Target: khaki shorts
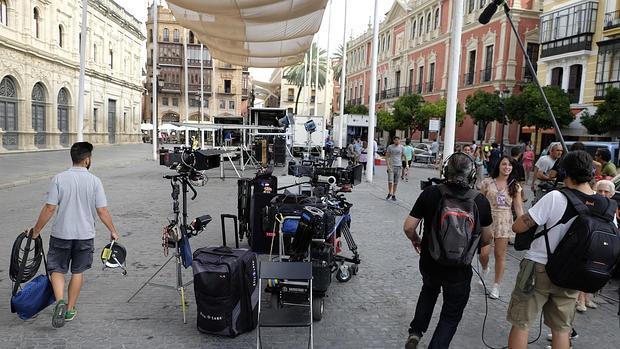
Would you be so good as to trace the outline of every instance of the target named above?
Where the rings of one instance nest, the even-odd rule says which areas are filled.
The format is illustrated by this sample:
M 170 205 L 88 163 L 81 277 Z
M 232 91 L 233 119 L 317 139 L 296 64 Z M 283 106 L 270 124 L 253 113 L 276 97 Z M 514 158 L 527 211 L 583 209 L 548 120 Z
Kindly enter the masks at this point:
M 513 325 L 523 330 L 527 330 L 534 324 L 542 310 L 545 324 L 553 331 L 563 332 L 567 332 L 571 330 L 575 312 L 575 304 L 579 291 L 562 288 L 553 284 L 546 273 L 544 265 L 528 260 L 524 259 L 521 263 L 515 288 L 513 291 L 507 313 L 507 320 Z M 534 263 L 533 269 L 534 275 L 534 286 L 532 291 L 528 292 L 524 291 L 518 286 L 523 278 L 527 278 L 527 268 L 530 263 Z

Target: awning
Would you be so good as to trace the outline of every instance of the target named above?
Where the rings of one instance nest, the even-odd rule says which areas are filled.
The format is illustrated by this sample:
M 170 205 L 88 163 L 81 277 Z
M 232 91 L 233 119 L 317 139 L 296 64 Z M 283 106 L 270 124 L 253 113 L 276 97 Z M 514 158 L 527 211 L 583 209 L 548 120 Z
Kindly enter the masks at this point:
M 214 58 L 231 64 L 258 67 L 279 67 L 292 65 L 303 60 L 305 52 L 310 48 L 314 35 L 320 28 L 327 0 L 209 0 L 167 0 L 168 6 L 179 23 L 193 32 L 201 42 L 205 44 Z

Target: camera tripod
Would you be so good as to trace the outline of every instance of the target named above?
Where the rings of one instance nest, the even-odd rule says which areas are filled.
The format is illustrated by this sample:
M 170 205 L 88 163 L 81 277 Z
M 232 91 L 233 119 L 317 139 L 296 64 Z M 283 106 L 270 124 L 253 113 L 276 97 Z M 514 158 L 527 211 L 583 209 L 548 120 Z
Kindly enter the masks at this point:
M 183 322 L 187 324 L 186 315 L 185 288 L 193 282 L 193 280 L 184 283 L 182 273 L 183 262 L 182 257 L 181 242 L 187 243 L 189 236 L 189 231 L 193 229 L 187 223 L 187 194 L 190 189 L 193 193 L 191 200 L 196 199 L 197 193 L 190 182 L 189 177 L 189 173 L 180 173 L 173 175 L 167 175 L 162 178 L 170 180 L 172 191 L 171 196 L 173 200 L 173 208 L 174 218 L 165 229 L 170 232 L 178 227 L 177 234 L 173 234 L 174 238 L 173 240 L 174 253 L 128 300 L 128 303 L 148 285 L 177 290 L 179 292 L 182 312 L 183 316 Z M 172 259 L 176 259 L 176 284 L 175 286 L 152 283 L 151 280 L 160 273 Z M 181 222 L 179 222 L 179 216 L 181 212 L 179 209 L 179 195 L 182 191 L 182 209 Z M 167 248 L 167 241 L 164 241 L 164 248 Z

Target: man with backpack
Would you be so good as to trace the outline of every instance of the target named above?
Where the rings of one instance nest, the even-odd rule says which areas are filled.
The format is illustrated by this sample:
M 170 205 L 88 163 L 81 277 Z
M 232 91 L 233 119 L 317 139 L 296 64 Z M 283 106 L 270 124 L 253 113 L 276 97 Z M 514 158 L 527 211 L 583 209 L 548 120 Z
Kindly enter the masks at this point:
M 411 241 L 415 250 L 420 254 L 420 270 L 423 280 L 423 284 L 417 304 L 414 317 L 410 325 L 406 349 L 416 349 L 423 334 L 427 331 L 439 293 L 443 291 L 443 303 L 440 318 L 429 345 L 430 349 L 448 349 L 455 333 L 469 299 L 472 272 L 470 264 L 475 253 L 481 244 L 489 244 L 492 238 L 491 226 L 492 220 L 490 205 L 487 199 L 477 191 L 470 188 L 475 184 L 476 168 L 473 159 L 465 153 L 455 153 L 445 161 L 444 170 L 445 183 L 428 187 L 421 193 L 404 224 L 404 232 Z M 424 232 L 421 238 L 417 233 L 416 229 L 423 218 Z
M 551 191 L 540 199 L 528 212 L 518 218 L 513 225 L 514 232 L 518 234 L 533 234 L 531 244 L 522 261 L 507 313 L 507 320 L 512 324 L 508 347 L 514 349 L 527 348 L 529 329 L 538 318 L 542 309 L 545 324 L 552 330 L 552 348 L 568 349 L 570 345 L 569 335 L 573 322 L 578 291 L 595 292 L 608 281 L 620 255 L 620 239 L 615 218 L 617 204 L 611 200 L 595 193 L 588 184 L 592 178 L 592 157 L 583 150 L 569 152 L 562 160 L 561 166 L 565 170 L 564 189 Z

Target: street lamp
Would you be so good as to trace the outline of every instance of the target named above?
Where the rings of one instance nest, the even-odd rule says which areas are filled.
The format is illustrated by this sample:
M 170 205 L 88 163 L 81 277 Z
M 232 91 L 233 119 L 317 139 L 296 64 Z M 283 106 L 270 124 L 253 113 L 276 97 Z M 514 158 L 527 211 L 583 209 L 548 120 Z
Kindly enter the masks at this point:
M 508 98 L 510 94 L 510 90 L 506 89 L 499 91 L 499 92 L 502 121 L 501 135 L 499 136 L 501 137 L 500 142 L 500 153 L 504 155 L 504 133 L 506 121 L 505 104 L 505 99 L 507 99 Z

